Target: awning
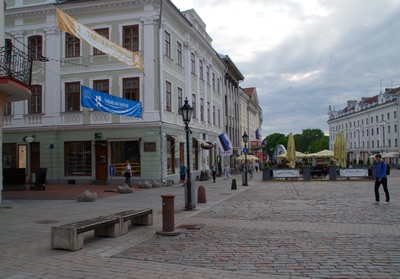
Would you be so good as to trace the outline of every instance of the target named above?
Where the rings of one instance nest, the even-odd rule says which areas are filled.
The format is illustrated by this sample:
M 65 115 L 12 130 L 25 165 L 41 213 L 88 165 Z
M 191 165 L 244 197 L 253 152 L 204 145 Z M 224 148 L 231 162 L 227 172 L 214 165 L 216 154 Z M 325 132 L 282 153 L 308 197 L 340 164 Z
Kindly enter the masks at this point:
M 204 141 L 205 140 L 195 138 L 198 142 L 199 143 L 201 148 L 204 149 L 212 149 L 214 145 L 213 143 Z
M 167 136 L 172 138 L 177 142 L 181 142 L 183 143 L 187 141 L 181 137 L 175 135 L 171 135 L 167 134 Z

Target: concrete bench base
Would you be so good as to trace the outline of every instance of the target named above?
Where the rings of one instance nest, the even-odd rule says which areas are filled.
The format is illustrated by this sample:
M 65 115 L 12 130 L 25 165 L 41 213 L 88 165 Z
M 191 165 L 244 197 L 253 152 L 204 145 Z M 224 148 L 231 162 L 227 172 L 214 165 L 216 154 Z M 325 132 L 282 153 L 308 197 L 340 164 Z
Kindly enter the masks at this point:
M 152 209 L 141 209 L 137 210 L 131 210 L 120 212 L 113 215 L 116 216 L 120 218 L 121 230 L 120 232 L 122 236 L 123 235 L 128 233 L 129 225 L 142 225 L 149 226 L 153 224 L 153 214 Z
M 73 223 L 56 226 L 51 227 L 51 247 L 54 249 L 63 249 L 73 251 L 75 251 L 83 248 L 84 244 L 84 237 L 83 233 L 89 231 L 94 230 L 94 236 L 111 237 L 115 238 L 128 233 L 129 225 L 144 225 L 148 226 L 153 224 L 153 214 L 152 209 L 138 209 L 136 210 L 130 210 L 117 213 L 107 216 L 103 216 Z

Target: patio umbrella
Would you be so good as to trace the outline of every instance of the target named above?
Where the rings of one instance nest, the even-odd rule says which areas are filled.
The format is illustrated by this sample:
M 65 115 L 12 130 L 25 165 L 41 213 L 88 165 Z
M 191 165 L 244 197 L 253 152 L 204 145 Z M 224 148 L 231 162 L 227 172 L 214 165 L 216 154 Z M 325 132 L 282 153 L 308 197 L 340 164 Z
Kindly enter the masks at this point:
M 340 155 L 341 149 L 340 147 L 341 143 L 341 138 L 340 134 L 337 134 L 335 139 L 334 148 L 334 158 L 336 162 L 336 166 L 339 167 L 340 167 L 340 165 L 341 153 Z
M 289 134 L 287 149 L 286 158 L 289 162 L 289 167 L 291 168 L 295 168 L 296 153 L 295 148 L 295 143 L 294 138 L 292 133 Z
M 323 150 L 313 154 L 316 158 L 330 158 L 334 157 L 334 152 L 330 150 L 325 150 L 327 149 Z
M 384 158 L 399 158 L 399 153 L 397 152 L 387 152 L 389 153 L 385 153 L 381 156 Z
M 347 155 L 346 146 L 346 141 L 345 136 L 343 130 L 340 135 L 341 137 L 341 139 L 340 144 L 341 142 L 340 149 L 341 147 L 340 156 L 340 165 L 342 168 L 346 168 Z

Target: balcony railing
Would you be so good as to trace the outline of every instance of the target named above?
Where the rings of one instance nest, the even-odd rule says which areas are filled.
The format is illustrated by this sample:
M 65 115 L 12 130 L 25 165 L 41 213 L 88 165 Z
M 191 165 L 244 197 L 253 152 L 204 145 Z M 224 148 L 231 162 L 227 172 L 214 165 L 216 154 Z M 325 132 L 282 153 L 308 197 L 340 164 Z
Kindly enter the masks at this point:
M 8 47 L 0 47 L 0 76 L 8 76 L 20 81 L 30 86 L 31 84 L 32 62 L 28 54 L 13 46 Z

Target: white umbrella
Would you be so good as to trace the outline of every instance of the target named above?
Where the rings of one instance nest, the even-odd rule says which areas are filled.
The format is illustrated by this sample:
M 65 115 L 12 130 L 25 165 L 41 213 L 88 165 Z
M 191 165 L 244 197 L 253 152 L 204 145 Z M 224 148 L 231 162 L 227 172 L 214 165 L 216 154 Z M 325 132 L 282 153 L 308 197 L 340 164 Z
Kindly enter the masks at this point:
M 295 168 L 296 153 L 295 148 L 295 143 L 294 138 L 292 133 L 289 134 L 287 149 L 286 158 L 289 162 L 289 167 L 291 168 Z

